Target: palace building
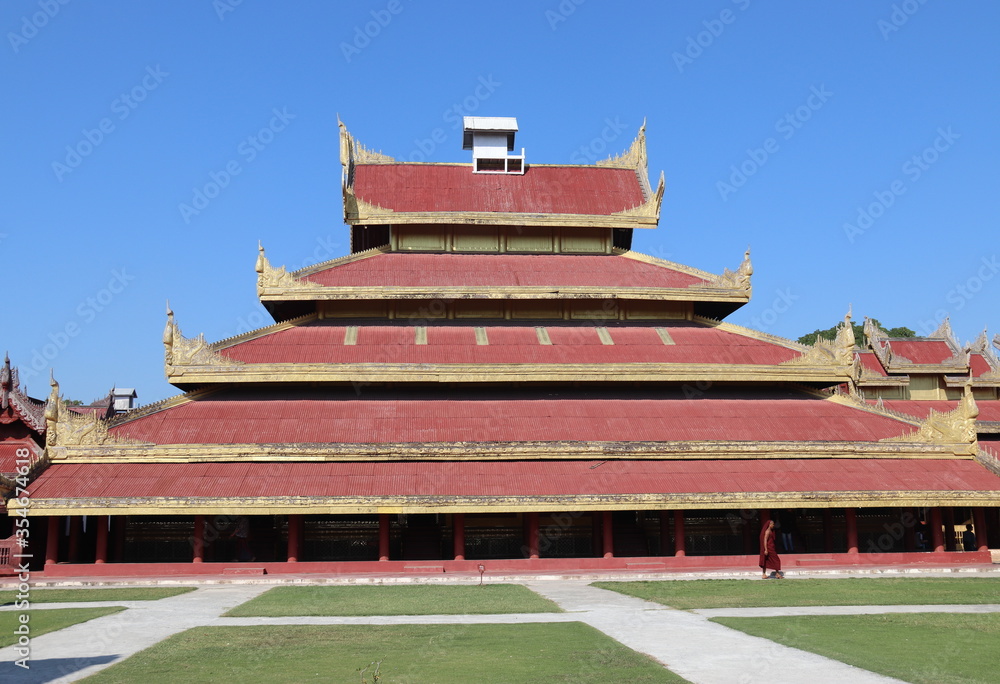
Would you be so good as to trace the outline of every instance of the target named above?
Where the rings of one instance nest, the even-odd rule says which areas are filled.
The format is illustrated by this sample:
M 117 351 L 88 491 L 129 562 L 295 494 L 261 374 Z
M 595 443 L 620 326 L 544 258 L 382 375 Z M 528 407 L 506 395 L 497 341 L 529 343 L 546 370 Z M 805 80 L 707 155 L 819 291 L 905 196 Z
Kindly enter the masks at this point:
M 28 499 L 9 499 L 8 516 L 28 515 L 34 553 L 45 575 L 250 572 L 550 571 L 573 569 L 667 570 L 684 567 L 755 567 L 760 523 L 776 516 L 789 564 L 988 563 L 998 542 L 1000 495 L 1000 363 L 983 337 L 962 349 L 945 326 L 927 339 L 891 340 L 871 322 L 856 341 L 849 313 L 835 338 L 808 346 L 722 321 L 751 298 L 750 252 L 735 269 L 715 274 L 631 251 L 633 231 L 657 228 L 665 182 L 648 176 L 644 125 L 626 152 L 593 165 L 537 165 L 514 153 L 515 118 L 466 117 L 464 144 L 472 163 L 404 163 L 363 146 L 340 124 L 344 219 L 350 232 L 351 254 L 294 272 L 273 265 L 261 245 L 256 260 L 258 294 L 275 325 L 216 342 L 185 336 L 169 307 L 163 339 L 166 378 L 184 394 L 108 418 L 67 409 L 55 379 L 44 411 L 5 387 L 3 408 L 24 427 L 1 433 L 4 460 L 16 438 L 37 457 Z M 249 517 L 251 557 L 241 559 L 233 533 Z M 974 522 L 975 545 L 960 536 Z

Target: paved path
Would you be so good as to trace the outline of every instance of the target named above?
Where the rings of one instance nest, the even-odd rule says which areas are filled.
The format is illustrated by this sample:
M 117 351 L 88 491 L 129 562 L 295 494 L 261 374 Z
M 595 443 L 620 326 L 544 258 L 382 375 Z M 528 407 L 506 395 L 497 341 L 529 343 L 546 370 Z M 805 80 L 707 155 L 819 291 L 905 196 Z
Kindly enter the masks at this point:
M 40 636 L 31 638 L 30 670 L 25 670 L 12 664 L 18 658 L 13 647 L 0 648 L 0 682 L 27 684 L 76 681 L 179 632 L 198 626 L 214 624 L 219 615 L 269 589 L 267 585 L 231 585 L 201 588 L 193 592 L 154 601 L 110 603 L 116 605 L 130 604 L 134 606 L 120 613 L 99 618 Z M 34 609 L 40 609 L 57 604 L 37 604 Z M 77 603 L 74 608 L 88 605 Z
M 567 612 L 487 615 L 429 615 L 419 616 L 220 618 L 223 613 L 272 587 L 264 583 L 211 585 L 183 595 L 152 601 L 35 604 L 34 610 L 89 606 L 126 606 L 125 611 L 33 638 L 30 672 L 14 666 L 14 647 L 0 648 L 0 682 L 36 683 L 77 681 L 171 635 L 197 626 L 419 624 L 510 624 L 548 622 L 584 622 L 633 649 L 648 654 L 695 684 L 811 683 L 822 684 L 848 681 L 856 684 L 899 682 L 893 679 L 711 623 L 708 618 L 727 616 L 747 617 L 932 612 L 965 613 L 1000 612 L 1000 605 L 838 606 L 763 608 L 730 608 L 683 611 L 590 586 L 588 580 L 532 580 L 523 584 L 560 605 Z M 13 611 L 14 606 L 3 606 L 0 611 Z
M 526 582 L 528 587 L 553 601 L 585 622 L 634 650 L 648 654 L 664 664 L 672 671 L 696 684 L 751 684 L 757 682 L 772 684 L 843 684 L 883 684 L 899 681 L 814 654 L 784 646 L 762 638 L 751 636 L 708 621 L 706 617 L 576 582 Z

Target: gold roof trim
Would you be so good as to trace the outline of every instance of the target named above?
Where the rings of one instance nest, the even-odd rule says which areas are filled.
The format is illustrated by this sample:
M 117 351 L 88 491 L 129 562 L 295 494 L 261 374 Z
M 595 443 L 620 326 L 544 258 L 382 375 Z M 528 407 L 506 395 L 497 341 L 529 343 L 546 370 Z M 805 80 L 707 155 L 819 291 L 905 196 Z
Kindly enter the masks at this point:
M 955 409 L 948 412 L 941 412 L 931 409 L 927 418 L 921 422 L 918 431 L 912 434 L 883 439 L 882 442 L 919 442 L 929 444 L 960 444 L 969 445 L 969 453 L 973 454 L 977 453 L 977 430 L 976 421 L 979 411 L 969 386 L 967 384 L 965 393 Z
M 781 365 L 831 365 L 855 368 L 855 338 L 851 321 L 852 314 L 850 308 L 844 319 L 838 326 L 836 337 L 832 342 L 822 337 L 817 337 L 813 345 L 800 357 L 786 361 Z M 854 376 L 858 371 L 850 374 Z
M 691 320 L 723 331 L 766 342 L 776 344 L 795 351 L 806 353 L 810 348 L 795 341 L 765 332 L 710 318 L 694 315 Z
M 646 171 L 648 164 L 646 145 L 646 121 L 644 117 L 643 122 L 635 138 L 628 149 L 624 152 L 616 156 L 611 156 L 606 159 L 595 162 L 595 166 L 607 167 L 626 168 L 638 171 Z
M 661 172 L 656 192 L 651 194 L 645 202 L 632 208 L 612 214 L 614 216 L 655 218 L 658 222 L 665 186 L 665 178 L 663 173 Z
M 308 289 L 322 288 L 322 285 L 308 281 L 300 280 L 286 270 L 284 266 L 278 268 L 272 267 L 266 256 L 263 246 L 259 242 L 257 260 L 254 268 L 258 274 L 257 290 L 259 296 L 268 288 L 285 288 Z
M 639 363 L 589 364 L 490 363 L 485 364 L 406 363 L 253 363 L 234 368 L 219 368 L 207 366 L 171 367 L 169 378 L 173 382 L 223 383 L 390 382 L 401 380 L 412 382 L 447 382 L 452 383 L 565 381 L 638 382 L 649 381 L 672 382 L 812 382 L 839 383 L 850 379 L 845 370 L 828 365 L 786 367 L 777 365 L 739 364 Z
M 142 442 L 114 437 L 107 432 L 111 422 L 90 414 L 80 414 L 70 410 L 60 395 L 58 383 L 52 375 L 50 379 L 51 390 L 45 408 L 47 455 L 51 457 L 51 448 L 73 446 L 136 445 Z
M 167 321 L 163 335 L 163 342 L 165 349 L 165 373 L 167 377 L 171 376 L 173 367 L 184 366 L 194 366 L 231 367 L 243 365 L 242 362 L 227 358 L 216 352 L 210 344 L 206 342 L 203 333 L 194 338 L 185 338 L 174 320 L 174 313 L 167 304 Z
M 161 463 L 226 462 L 297 462 L 441 460 L 454 461 L 514 460 L 696 460 L 709 458 L 722 460 L 839 458 L 934 459 L 970 458 L 968 449 L 956 450 L 952 443 L 922 443 L 909 438 L 896 441 L 866 442 L 775 441 L 765 442 L 722 440 L 714 441 L 560 442 L 481 442 L 215 444 L 164 444 L 128 443 L 70 446 L 53 455 L 53 462 L 98 463 L 156 462 Z M 885 416 L 872 406 L 858 407 Z
M 713 277 L 708 286 L 718 288 L 740 290 L 745 292 L 749 298 L 752 292 L 751 277 L 753 273 L 753 269 L 750 257 L 750 248 L 748 247 L 744 255 L 743 260 L 736 271 L 732 271 L 727 268 L 725 268 L 722 274 Z
M 394 158 L 379 151 L 377 152 L 365 146 L 354 138 L 348 131 L 345 124 L 338 117 L 338 126 L 340 138 L 340 159 L 343 166 L 348 167 L 357 164 L 396 163 Z

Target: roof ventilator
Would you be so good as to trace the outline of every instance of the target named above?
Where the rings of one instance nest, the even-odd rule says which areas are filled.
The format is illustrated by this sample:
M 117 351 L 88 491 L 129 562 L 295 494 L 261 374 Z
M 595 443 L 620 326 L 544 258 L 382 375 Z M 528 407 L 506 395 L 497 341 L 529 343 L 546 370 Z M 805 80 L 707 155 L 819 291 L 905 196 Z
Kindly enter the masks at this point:
M 518 129 L 516 117 L 481 117 L 465 116 L 463 120 L 463 149 L 473 151 L 473 173 L 514 174 L 523 175 L 525 168 L 523 147 L 520 155 L 509 155 L 514 148 L 514 137 Z

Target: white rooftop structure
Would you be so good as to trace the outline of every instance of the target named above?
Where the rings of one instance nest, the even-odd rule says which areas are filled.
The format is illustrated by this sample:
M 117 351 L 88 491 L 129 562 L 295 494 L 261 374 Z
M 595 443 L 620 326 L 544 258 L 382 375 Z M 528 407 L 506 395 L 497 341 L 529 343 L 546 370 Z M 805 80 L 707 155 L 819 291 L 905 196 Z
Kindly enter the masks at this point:
M 505 173 L 524 174 L 524 152 L 523 147 L 520 155 L 507 154 L 514 150 L 514 137 L 518 129 L 517 120 L 513 117 L 481 117 L 465 116 L 463 120 L 463 149 L 473 150 L 473 172 L 478 173 Z

